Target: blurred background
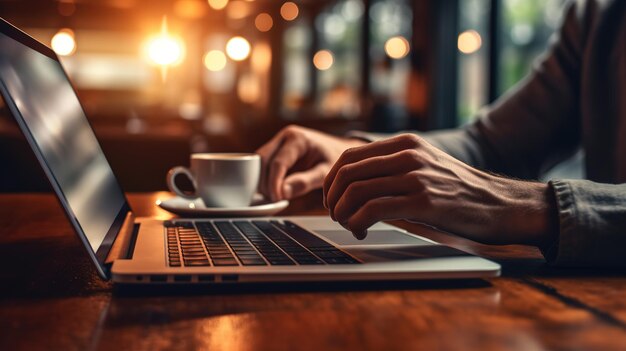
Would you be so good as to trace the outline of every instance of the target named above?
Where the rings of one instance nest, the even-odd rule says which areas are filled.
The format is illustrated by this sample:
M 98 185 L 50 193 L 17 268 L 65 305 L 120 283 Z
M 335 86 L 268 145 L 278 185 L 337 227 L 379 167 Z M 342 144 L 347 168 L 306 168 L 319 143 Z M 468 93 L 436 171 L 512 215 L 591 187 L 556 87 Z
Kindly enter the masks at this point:
M 518 82 L 545 48 L 552 33 L 558 28 L 566 0 L 129 0 L 0 0 L 0 16 L 55 50 L 71 78 L 105 152 L 125 191 L 149 191 L 165 189 L 164 175 L 170 166 L 187 164 L 191 152 L 253 151 L 286 124 L 297 124 L 340 135 L 354 129 L 389 133 L 405 129 L 426 130 L 455 127 L 470 122 L 477 111 Z M 49 186 L 20 132 L 2 104 L 0 111 L 0 192 L 49 191 Z

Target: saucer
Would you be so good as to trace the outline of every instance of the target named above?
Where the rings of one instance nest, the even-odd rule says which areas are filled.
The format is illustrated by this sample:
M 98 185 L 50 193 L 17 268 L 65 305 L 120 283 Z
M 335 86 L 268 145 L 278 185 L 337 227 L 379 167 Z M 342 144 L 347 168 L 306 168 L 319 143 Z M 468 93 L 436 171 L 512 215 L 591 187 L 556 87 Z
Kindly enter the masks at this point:
M 187 199 L 177 196 L 167 199 L 157 201 L 157 205 L 166 210 L 180 216 L 189 217 L 243 217 L 270 216 L 286 208 L 289 204 L 289 200 L 283 200 L 276 202 L 270 202 L 258 194 L 253 198 L 253 203 L 249 206 L 232 208 L 206 207 L 201 198 L 193 199 Z

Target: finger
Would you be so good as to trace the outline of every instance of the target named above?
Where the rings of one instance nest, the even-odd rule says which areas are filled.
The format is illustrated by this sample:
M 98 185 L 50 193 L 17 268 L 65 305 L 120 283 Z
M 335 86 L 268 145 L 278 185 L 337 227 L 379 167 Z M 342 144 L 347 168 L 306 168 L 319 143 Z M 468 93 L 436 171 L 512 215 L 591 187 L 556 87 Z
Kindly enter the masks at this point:
M 409 196 L 399 196 L 395 197 L 387 197 L 374 199 L 369 201 L 363 206 L 342 225 L 347 229 L 350 230 L 357 239 L 362 240 L 367 236 L 367 229 L 379 221 L 388 220 L 401 219 L 406 217 L 406 209 L 409 208 L 411 199 Z
M 406 173 L 421 167 L 422 165 L 417 151 L 412 149 L 401 151 L 390 155 L 374 157 L 343 166 L 338 172 L 326 195 L 327 206 L 330 211 L 331 217 L 335 220 L 334 211 L 337 202 L 350 184 L 357 181 Z
M 269 196 L 267 184 L 270 160 L 271 160 L 276 152 L 282 145 L 285 134 L 282 130 L 269 141 L 256 150 L 256 152 L 261 158 L 261 162 L 262 166 L 259 186 L 259 190 L 263 195 Z
M 326 163 L 320 163 L 311 169 L 306 171 L 292 174 L 286 177 L 284 183 L 283 182 L 282 194 L 285 199 L 291 199 L 302 195 L 321 187 L 324 178 L 330 168 L 330 164 Z
M 376 142 L 375 142 L 362 146 L 346 150 L 332 167 L 324 181 L 323 189 L 324 195 L 326 195 L 338 172 L 344 165 L 362 160 L 368 158 L 391 154 L 407 149 L 416 149 L 421 144 L 421 139 L 415 135 L 409 134 L 405 134 Z M 327 196 L 323 205 L 327 206 Z
M 366 180 L 353 182 L 347 187 L 345 192 L 341 196 L 333 210 L 334 216 L 338 222 L 344 223 L 368 202 L 377 198 L 406 195 L 419 191 L 423 188 L 416 172 L 412 172 L 388 177 L 377 178 Z
M 277 150 L 274 156 L 269 162 L 269 168 L 267 182 L 268 186 L 267 190 L 271 200 L 276 201 L 283 199 L 282 186 L 286 175 L 288 171 L 306 152 L 305 142 L 303 138 L 288 135 L 284 138 L 282 146 Z

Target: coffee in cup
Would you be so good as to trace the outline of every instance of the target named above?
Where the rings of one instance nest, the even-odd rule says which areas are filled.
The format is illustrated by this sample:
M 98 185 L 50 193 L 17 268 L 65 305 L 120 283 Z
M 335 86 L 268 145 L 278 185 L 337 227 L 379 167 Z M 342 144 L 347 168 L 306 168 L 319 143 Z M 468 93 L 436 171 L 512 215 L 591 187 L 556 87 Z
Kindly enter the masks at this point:
M 259 155 L 248 153 L 198 153 L 190 155 L 190 168 L 180 166 L 172 168 L 167 175 L 167 184 L 170 191 L 184 198 L 193 199 L 201 197 L 207 207 L 218 207 L 229 208 L 249 206 L 258 187 L 261 168 L 261 160 Z M 184 192 L 175 184 L 175 178 L 181 174 L 187 176 L 195 189 L 191 192 Z

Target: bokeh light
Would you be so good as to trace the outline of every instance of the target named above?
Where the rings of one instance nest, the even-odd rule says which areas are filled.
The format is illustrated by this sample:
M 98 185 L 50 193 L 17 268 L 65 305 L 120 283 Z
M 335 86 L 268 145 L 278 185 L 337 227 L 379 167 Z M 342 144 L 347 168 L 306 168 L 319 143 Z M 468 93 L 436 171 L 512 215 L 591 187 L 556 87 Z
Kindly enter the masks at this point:
M 228 18 L 235 20 L 240 20 L 245 18 L 251 14 L 252 9 L 249 3 L 242 1 L 234 1 L 229 4 L 226 10 L 226 15 L 227 13 Z
M 228 5 L 229 1 L 230 0 L 208 0 L 209 5 L 214 9 L 217 10 L 221 10 L 225 8 Z
M 248 104 L 252 104 L 258 101 L 261 95 L 261 88 L 259 79 L 257 75 L 251 73 L 247 73 L 242 75 L 237 85 L 237 94 L 241 101 Z
M 148 59 L 153 63 L 163 67 L 179 65 L 183 60 L 185 52 L 185 47 L 183 41 L 178 37 L 168 34 L 167 18 L 164 16 L 161 23 L 161 30 L 159 34 L 148 39 L 146 46 L 146 51 Z M 162 71 L 163 77 L 166 77 L 166 71 Z
M 318 70 L 326 70 L 332 67 L 334 60 L 333 56 L 331 52 L 327 50 L 320 50 L 315 54 L 313 58 L 313 62 L 315 66 Z
M 73 54 L 76 50 L 76 44 L 73 31 L 69 29 L 65 28 L 60 30 L 52 37 L 51 44 L 52 49 L 60 56 L 68 56 Z
M 481 48 L 482 44 L 482 39 L 480 35 L 477 31 L 473 30 L 466 30 L 459 35 L 457 43 L 459 51 L 465 54 L 471 54 L 477 51 Z
M 262 32 L 268 32 L 273 26 L 273 20 L 271 16 L 269 14 L 265 13 L 260 13 L 255 19 L 255 25 L 258 30 Z
M 232 38 L 227 42 L 226 47 L 226 52 L 230 58 L 236 61 L 240 61 L 244 60 L 249 56 L 251 48 L 249 42 L 245 38 L 238 36 Z
M 284 20 L 290 21 L 294 20 L 298 17 L 299 11 L 299 9 L 297 5 L 293 2 L 288 1 L 283 4 L 280 9 L 280 13 Z
M 224 69 L 226 65 L 227 61 L 225 54 L 219 50 L 210 50 L 204 57 L 203 61 L 206 68 L 210 71 L 216 72 Z
M 184 53 L 184 45 L 180 39 L 167 35 L 159 35 L 149 40 L 147 47 L 148 57 L 154 63 L 158 65 L 164 66 L 177 65 L 182 61 Z
M 260 42 L 255 44 L 253 49 L 251 53 L 251 66 L 253 71 L 257 73 L 267 73 L 270 68 L 272 60 L 272 52 L 269 43 L 265 42 Z
M 387 55 L 391 58 L 396 59 L 400 59 L 406 57 L 410 50 L 410 45 L 407 39 L 401 36 L 396 36 L 387 40 L 384 46 L 385 51 Z

